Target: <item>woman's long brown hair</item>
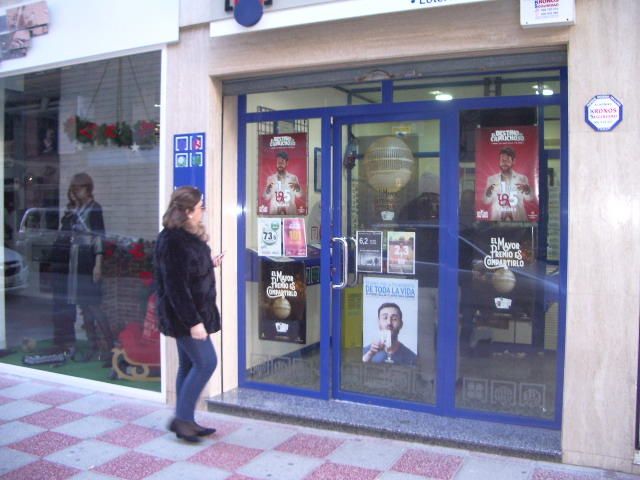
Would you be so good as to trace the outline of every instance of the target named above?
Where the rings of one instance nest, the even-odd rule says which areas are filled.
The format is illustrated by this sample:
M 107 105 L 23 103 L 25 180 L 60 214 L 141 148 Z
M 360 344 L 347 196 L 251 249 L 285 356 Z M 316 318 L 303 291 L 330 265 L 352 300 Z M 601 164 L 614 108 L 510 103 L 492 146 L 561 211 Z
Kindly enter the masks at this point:
M 163 216 L 162 227 L 169 228 L 182 228 L 193 234 L 197 235 L 202 241 L 207 241 L 208 237 L 205 231 L 204 225 L 202 223 L 196 227 L 192 226 L 189 220 L 189 213 L 193 211 L 202 197 L 202 193 L 196 187 L 190 186 L 183 186 L 178 188 L 172 193 L 169 205 Z

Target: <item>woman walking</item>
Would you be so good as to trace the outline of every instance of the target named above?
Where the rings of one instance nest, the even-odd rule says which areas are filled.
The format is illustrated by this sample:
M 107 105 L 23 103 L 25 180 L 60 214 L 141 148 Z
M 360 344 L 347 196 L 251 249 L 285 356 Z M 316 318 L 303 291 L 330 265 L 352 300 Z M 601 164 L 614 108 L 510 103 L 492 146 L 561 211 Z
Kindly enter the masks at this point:
M 172 194 L 169 206 L 163 217 L 163 229 L 158 236 L 154 258 L 158 288 L 157 310 L 161 332 L 176 339 L 179 361 L 176 383 L 177 398 L 175 416 L 168 428 L 180 438 L 190 442 L 198 442 L 200 437 L 214 433 L 215 429 L 202 427 L 195 422 L 194 414 L 198 398 L 217 365 L 216 353 L 209 336 L 220 330 L 220 316 L 216 304 L 216 289 L 213 269 L 221 263 L 221 255 L 212 259 L 202 220 L 204 208 L 201 191 L 194 187 L 186 186 L 176 189 Z

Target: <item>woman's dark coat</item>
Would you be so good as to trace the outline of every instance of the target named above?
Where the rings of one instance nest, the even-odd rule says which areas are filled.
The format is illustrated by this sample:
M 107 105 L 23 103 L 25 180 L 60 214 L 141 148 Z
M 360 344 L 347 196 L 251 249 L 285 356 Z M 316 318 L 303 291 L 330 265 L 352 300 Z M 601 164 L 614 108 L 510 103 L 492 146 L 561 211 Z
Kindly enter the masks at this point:
M 166 335 L 173 337 L 189 336 L 191 327 L 203 322 L 206 332 L 213 333 L 220 330 L 220 316 L 216 304 L 216 290 L 213 264 L 210 249 L 207 244 L 196 236 L 181 228 L 165 228 L 158 236 L 154 257 L 155 274 L 158 296 L 157 310 L 160 331 Z

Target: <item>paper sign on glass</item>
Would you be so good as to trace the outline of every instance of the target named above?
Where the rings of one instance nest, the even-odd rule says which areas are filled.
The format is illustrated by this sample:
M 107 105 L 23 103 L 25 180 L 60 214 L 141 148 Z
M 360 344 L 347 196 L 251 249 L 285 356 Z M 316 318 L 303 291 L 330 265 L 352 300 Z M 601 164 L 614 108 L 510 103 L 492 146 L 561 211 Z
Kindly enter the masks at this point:
M 405 365 L 415 365 L 417 361 L 416 353 L 420 354 L 418 347 L 418 281 L 414 279 L 405 279 L 389 277 L 379 277 L 363 276 L 363 298 L 362 302 L 363 320 L 362 342 L 363 346 L 363 362 L 384 364 L 391 363 Z M 400 321 L 393 319 L 398 316 Z M 421 346 L 428 349 L 428 345 Z
M 356 268 L 357 272 L 376 273 L 382 273 L 382 231 L 356 231 Z
M 538 197 L 539 193 L 539 175 L 538 126 L 519 126 L 480 128 L 476 130 L 476 181 L 475 190 L 476 220 L 481 221 L 516 222 L 537 222 L 539 215 Z
M 387 239 L 387 273 L 394 274 L 409 274 L 411 275 L 415 273 L 415 232 L 401 232 L 389 231 Z
M 306 215 L 308 210 L 307 164 L 308 154 L 308 133 L 297 133 L 275 134 L 264 134 L 258 136 L 258 215 L 274 215 L 278 216 L 291 215 Z
M 297 216 L 292 218 L 283 218 L 283 235 L 284 255 L 291 257 L 307 257 L 307 248 L 305 228 L 305 219 Z
M 258 217 L 258 256 L 282 256 L 282 219 L 280 218 Z

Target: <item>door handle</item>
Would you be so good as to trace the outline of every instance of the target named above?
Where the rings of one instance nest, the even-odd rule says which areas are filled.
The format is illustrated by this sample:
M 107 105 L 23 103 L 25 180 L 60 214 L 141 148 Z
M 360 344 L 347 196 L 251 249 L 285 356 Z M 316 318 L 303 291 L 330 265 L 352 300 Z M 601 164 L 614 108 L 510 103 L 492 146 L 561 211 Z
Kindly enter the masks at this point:
M 348 243 L 346 237 L 333 237 L 331 242 L 340 242 L 342 245 L 342 278 L 339 284 L 332 285 L 332 289 L 343 289 L 347 286 L 348 280 Z
M 353 277 L 353 281 L 349 281 L 347 282 L 347 286 L 348 288 L 356 286 L 358 281 L 358 276 L 357 269 L 358 268 L 354 269 Z M 354 253 L 356 250 L 357 245 L 356 243 L 356 239 L 352 237 L 347 237 L 347 241 L 349 241 L 353 243 Z

